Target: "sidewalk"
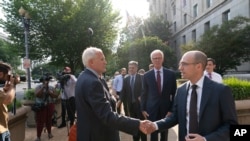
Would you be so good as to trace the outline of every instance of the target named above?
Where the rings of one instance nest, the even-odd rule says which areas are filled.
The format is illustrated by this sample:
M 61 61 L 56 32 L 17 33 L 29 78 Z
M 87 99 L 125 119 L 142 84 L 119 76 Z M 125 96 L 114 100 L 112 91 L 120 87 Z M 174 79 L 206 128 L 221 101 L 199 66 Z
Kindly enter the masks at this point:
M 58 129 L 57 127 L 52 127 L 52 133 L 54 137 L 49 140 L 48 138 L 48 134 L 43 132 L 41 137 L 41 141 L 68 141 L 68 136 L 67 127 L 62 128 Z M 25 134 L 25 140 L 23 141 L 35 141 L 36 137 L 36 128 L 32 128 L 26 127 Z M 169 129 L 169 140 L 167 141 L 178 141 L 177 136 L 178 138 L 178 126 L 172 127 L 174 128 Z M 127 134 L 123 132 L 120 132 L 121 140 L 122 141 L 131 141 L 133 140 L 131 135 Z M 149 134 L 148 136 L 148 141 L 149 141 Z

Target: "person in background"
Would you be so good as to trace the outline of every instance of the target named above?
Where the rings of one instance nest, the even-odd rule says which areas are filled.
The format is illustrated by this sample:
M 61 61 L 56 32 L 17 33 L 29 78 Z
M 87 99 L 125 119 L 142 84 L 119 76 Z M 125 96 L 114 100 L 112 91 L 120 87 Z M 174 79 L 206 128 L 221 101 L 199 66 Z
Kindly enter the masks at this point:
M 8 127 L 8 110 L 7 105 L 11 104 L 15 96 L 15 87 L 14 85 L 18 83 L 19 80 L 12 77 L 10 73 L 11 71 L 11 67 L 9 64 L 2 62 L 0 62 L 0 81 L 4 82 L 4 86 L 3 87 L 1 91 L 0 89 L 0 141 L 10 141 L 10 133 Z
M 230 141 L 230 125 L 234 125 L 238 124 L 236 112 L 234 99 L 232 95 L 231 89 L 227 86 L 220 83 L 216 83 L 207 77 L 204 76 L 204 72 L 206 65 L 207 61 L 207 57 L 202 51 L 187 51 L 182 57 L 179 64 L 179 69 L 183 78 L 189 80 L 178 88 L 174 102 L 173 113 L 168 117 L 155 122 L 154 124 L 148 124 L 147 132 L 149 133 L 158 130 L 162 130 L 170 128 L 178 124 L 179 131 L 178 136 L 179 141 Z M 192 98 L 196 98 L 195 102 Z
M 143 86 L 144 88 L 141 97 L 141 105 L 142 113 L 145 119 L 147 119 L 151 121 L 155 121 L 166 117 L 170 115 L 173 103 L 173 99 L 175 95 L 177 85 L 176 82 L 176 77 L 174 72 L 173 71 L 162 66 L 164 59 L 164 55 L 162 51 L 160 50 L 155 50 L 151 52 L 150 57 L 152 63 L 154 67 L 154 68 L 146 72 L 143 77 L 143 82 L 144 80 Z M 163 141 L 167 141 L 168 139 L 168 130 L 164 131 L 160 131 L 160 140 Z M 151 134 L 151 141 L 158 141 L 158 132 L 155 132 Z
M 204 75 L 211 79 L 212 80 L 219 83 L 223 83 L 223 80 L 221 75 L 215 72 L 214 73 L 215 66 L 216 68 L 216 63 L 214 59 L 212 58 L 207 58 L 207 63 L 205 71 L 204 70 Z
M 79 76 L 76 84 L 75 95 L 76 99 L 77 121 L 77 140 L 80 141 L 120 141 L 119 132 L 118 130 L 131 134 L 135 135 L 138 133 L 139 129 L 145 132 L 145 126 L 144 121 L 119 115 L 116 111 L 116 100 L 109 92 L 106 88 L 106 82 L 101 80 L 101 77 L 104 72 L 106 72 L 106 67 L 107 63 L 104 55 L 101 49 L 94 47 L 89 47 L 84 50 L 82 55 L 82 59 L 85 69 Z
M 154 64 L 150 63 L 152 64 L 149 64 L 149 70 L 153 69 L 154 68 Z
M 62 117 L 61 123 L 58 127 L 58 128 L 62 128 L 66 126 L 66 120 L 68 119 L 70 122 L 70 127 L 74 124 L 75 118 L 75 111 L 76 113 L 75 104 L 75 85 L 77 80 L 75 76 L 71 73 L 71 68 L 69 67 L 65 67 L 63 73 L 63 74 L 60 79 L 61 95 L 61 110 L 62 108 L 61 115 L 61 119 Z M 66 119 L 66 115 L 67 113 L 67 117 Z
M 120 70 L 120 74 L 116 76 L 115 77 L 113 81 L 112 86 L 113 93 L 117 100 L 119 100 L 120 93 L 122 89 L 123 85 L 123 80 L 125 76 L 127 73 L 127 69 L 125 68 L 121 68 Z M 120 106 L 117 110 L 118 113 L 121 114 L 122 108 L 122 106 Z M 124 107 L 125 114 L 127 110 L 126 108 L 125 108 Z M 123 106 L 125 107 L 127 106 Z
M 40 82 L 42 82 L 42 84 L 37 85 L 35 89 L 35 95 L 36 97 L 35 102 L 44 105 L 44 107 L 35 113 L 36 124 L 37 132 L 37 137 L 36 141 L 41 141 L 41 134 L 45 125 L 46 128 L 48 133 L 48 139 L 53 138 L 53 136 L 51 132 L 52 122 L 52 118 L 55 108 L 55 103 L 54 105 L 55 100 L 58 96 L 58 94 L 53 86 L 49 85 L 49 82 L 52 77 L 50 77 L 47 73 L 46 75 L 40 78 Z
M 137 74 L 138 66 L 138 62 L 134 61 L 130 61 L 128 64 L 128 68 L 129 74 L 130 75 L 125 78 L 124 79 L 123 86 L 122 90 L 120 94 L 120 98 L 117 105 L 120 106 L 121 104 L 122 103 L 127 106 L 128 113 L 127 114 L 128 116 L 139 119 L 144 119 L 141 112 L 140 103 L 140 98 L 142 90 L 142 76 L 139 74 Z M 141 138 L 141 141 L 147 141 L 147 136 L 141 132 L 138 132 L 138 134 L 133 136 L 133 140 L 135 141 L 139 141 Z
M 138 74 L 143 75 L 145 74 L 145 70 L 144 69 L 140 69 L 138 72 Z

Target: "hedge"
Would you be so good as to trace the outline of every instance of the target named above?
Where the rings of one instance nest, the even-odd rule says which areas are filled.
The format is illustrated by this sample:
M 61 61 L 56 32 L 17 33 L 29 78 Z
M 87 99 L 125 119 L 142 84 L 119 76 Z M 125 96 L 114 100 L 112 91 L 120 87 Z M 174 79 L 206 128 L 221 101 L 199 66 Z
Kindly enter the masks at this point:
M 227 78 L 223 79 L 223 83 L 226 85 L 227 85 L 232 89 L 232 93 L 235 100 L 237 100 L 250 99 L 250 82 L 246 80 L 241 80 L 237 78 L 233 77 L 229 77 L 231 78 Z

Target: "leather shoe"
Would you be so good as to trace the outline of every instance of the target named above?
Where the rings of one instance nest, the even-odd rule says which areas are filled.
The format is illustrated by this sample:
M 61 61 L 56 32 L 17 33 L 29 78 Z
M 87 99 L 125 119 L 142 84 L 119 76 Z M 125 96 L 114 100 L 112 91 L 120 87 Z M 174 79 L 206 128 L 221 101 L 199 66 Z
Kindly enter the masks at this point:
M 60 128 L 66 127 L 66 124 L 61 124 L 61 125 L 57 127 Z

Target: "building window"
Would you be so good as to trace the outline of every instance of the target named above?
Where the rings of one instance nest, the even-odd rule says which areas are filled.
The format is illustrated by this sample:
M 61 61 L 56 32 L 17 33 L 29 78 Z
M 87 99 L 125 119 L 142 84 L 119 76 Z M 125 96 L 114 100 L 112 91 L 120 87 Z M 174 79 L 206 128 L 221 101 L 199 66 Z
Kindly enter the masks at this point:
M 209 21 L 205 23 L 204 26 L 204 31 L 206 31 L 210 29 L 210 21 Z
M 182 37 L 182 42 L 185 46 L 186 42 L 186 36 L 184 34 Z
M 194 30 L 196 29 L 192 30 L 192 39 L 195 43 L 196 41 L 196 30 Z
M 174 23 L 174 32 L 178 31 L 177 30 L 177 26 L 175 21 Z
M 197 4 L 193 6 L 193 17 L 197 17 L 198 13 L 198 5 Z
M 187 4 L 187 0 L 183 0 L 183 6 L 184 8 Z
M 183 19 L 184 17 L 184 25 L 188 24 L 187 23 L 187 14 L 184 14 Z
M 176 14 L 176 7 L 173 3 L 172 7 L 173 9 L 172 8 L 173 12 L 174 17 Z
M 230 12 L 230 10 L 225 11 L 222 15 L 222 20 L 223 22 L 228 21 L 231 19 Z
M 207 8 L 211 7 L 212 5 L 212 0 L 206 0 L 206 4 Z

